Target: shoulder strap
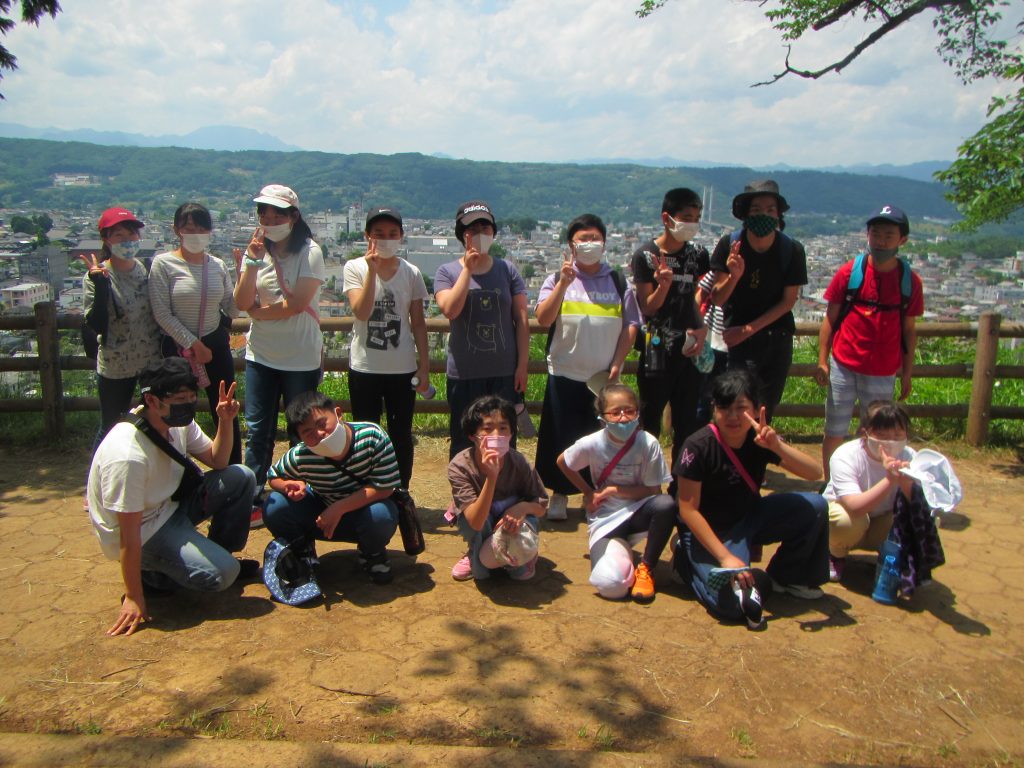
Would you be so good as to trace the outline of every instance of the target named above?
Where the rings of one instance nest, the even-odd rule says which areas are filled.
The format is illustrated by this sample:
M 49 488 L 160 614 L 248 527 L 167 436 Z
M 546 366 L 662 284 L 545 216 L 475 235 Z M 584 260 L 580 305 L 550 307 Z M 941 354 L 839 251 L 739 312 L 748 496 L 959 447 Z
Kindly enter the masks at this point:
M 846 290 L 847 297 L 851 297 L 857 293 L 862 287 L 866 271 L 866 265 L 867 263 L 866 254 L 862 252 L 855 258 Z
M 710 424 L 712 432 L 729 459 L 755 496 L 760 496 L 760 492 L 759 488 L 754 482 L 751 476 L 739 461 L 734 451 L 722 439 L 716 425 Z
M 198 477 L 202 477 L 204 473 L 194 462 L 177 450 L 160 434 L 152 426 L 144 417 L 138 414 L 129 413 L 122 420 L 133 425 L 161 450 L 175 461 L 185 468 L 186 472 L 192 473 Z
M 627 286 L 626 285 L 626 281 L 623 275 L 617 269 L 611 268 L 611 278 L 618 294 L 621 302 L 624 303 L 624 298 Z
M 624 445 L 620 449 L 602 471 L 597 480 L 597 488 L 600 489 L 604 484 L 614 469 L 621 460 L 628 452 L 636 442 L 637 436 L 640 431 L 639 423 L 638 425 Z

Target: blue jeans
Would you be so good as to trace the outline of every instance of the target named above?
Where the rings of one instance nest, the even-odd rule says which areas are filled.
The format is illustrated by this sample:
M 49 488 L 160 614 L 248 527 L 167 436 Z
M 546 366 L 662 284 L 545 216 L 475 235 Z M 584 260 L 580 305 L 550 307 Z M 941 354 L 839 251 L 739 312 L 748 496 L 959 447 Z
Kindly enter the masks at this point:
M 383 553 L 397 528 L 398 511 L 394 502 L 388 499 L 343 514 L 332 536 L 329 540 L 316 523 L 316 518 L 329 506 L 326 502 L 308 491 L 305 497 L 298 501 L 291 501 L 281 493 L 273 492 L 268 496 L 264 509 L 264 523 L 275 538 L 281 538 L 289 542 L 319 540 L 355 543 L 362 554 L 366 556 Z
M 279 411 L 279 403 L 283 394 L 285 407 L 299 394 L 317 389 L 321 378 L 321 372 L 319 368 L 308 371 L 287 371 L 279 370 L 251 361 L 247 361 L 245 373 L 246 388 L 245 397 L 245 417 L 248 429 L 248 436 L 245 453 L 245 464 L 255 473 L 258 490 L 263 488 L 272 461 Z
M 181 501 L 172 516 L 142 545 L 142 570 L 159 572 L 177 584 L 187 589 L 203 591 L 222 591 L 237 579 L 239 563 L 231 553 L 244 548 L 248 535 L 252 501 L 255 488 L 255 477 L 250 469 L 242 465 L 232 465 L 223 470 L 206 472 L 202 485 L 188 499 Z M 194 529 L 198 523 L 212 516 L 208 538 Z
M 502 500 L 493 502 L 489 513 L 480 530 L 475 530 L 466 519 L 464 515 L 460 514 L 457 519 L 457 525 L 460 533 L 469 546 L 468 554 L 472 568 L 472 577 L 477 580 L 489 578 L 492 570 L 484 566 L 480 559 L 480 551 L 482 546 L 492 546 L 489 542 L 495 526 L 509 508 L 520 501 L 517 496 Z M 514 568 L 507 566 L 503 567 L 510 575 L 515 576 L 526 573 L 531 564 L 527 563 Z M 539 523 L 537 517 L 528 514 L 523 520 L 523 524 L 529 526 L 536 534 L 539 530 Z
M 754 510 L 721 536 L 721 541 L 733 555 L 749 564 L 751 546 L 782 542 L 766 569 L 768 575 L 780 583 L 815 587 L 828 581 L 828 518 L 827 503 L 818 493 L 778 493 L 762 497 Z M 680 549 L 676 553 L 676 567 L 690 582 L 699 601 L 715 615 L 728 619 L 743 619 L 743 613 L 728 583 L 716 592 L 709 589 L 707 583 L 712 568 L 718 567 L 719 563 L 684 526 L 680 526 Z

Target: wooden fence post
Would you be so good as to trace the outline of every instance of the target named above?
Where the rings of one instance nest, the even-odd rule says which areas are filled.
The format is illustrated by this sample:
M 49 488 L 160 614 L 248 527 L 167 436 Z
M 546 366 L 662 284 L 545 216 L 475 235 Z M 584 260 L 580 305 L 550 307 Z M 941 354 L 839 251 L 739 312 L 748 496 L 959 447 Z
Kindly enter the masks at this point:
M 65 434 L 64 401 L 56 307 L 54 301 L 35 303 L 34 310 L 36 326 L 41 390 L 45 431 L 50 438 L 63 438 Z
M 991 415 L 991 409 L 994 381 L 994 370 L 997 356 L 1001 315 L 991 312 L 985 312 L 979 317 L 975 358 L 972 381 L 972 388 L 968 411 L 966 437 L 968 443 L 973 446 L 982 446 L 987 442 Z

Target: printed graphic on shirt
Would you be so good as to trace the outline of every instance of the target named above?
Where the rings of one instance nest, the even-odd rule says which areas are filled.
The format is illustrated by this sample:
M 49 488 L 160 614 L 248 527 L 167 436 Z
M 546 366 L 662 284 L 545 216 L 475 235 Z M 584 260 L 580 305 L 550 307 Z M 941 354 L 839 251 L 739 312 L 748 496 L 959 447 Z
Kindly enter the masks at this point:
M 469 307 L 469 330 L 468 345 L 471 352 L 494 352 L 498 349 L 506 349 L 506 341 L 502 333 L 498 315 L 500 291 L 496 290 L 477 289 L 469 291 L 468 299 Z
M 396 311 L 396 302 L 394 293 L 389 287 L 384 287 L 382 296 L 374 302 L 374 308 L 368 320 L 368 336 L 366 342 L 368 348 L 380 350 L 385 350 L 389 344 L 397 349 L 401 336 L 401 317 Z

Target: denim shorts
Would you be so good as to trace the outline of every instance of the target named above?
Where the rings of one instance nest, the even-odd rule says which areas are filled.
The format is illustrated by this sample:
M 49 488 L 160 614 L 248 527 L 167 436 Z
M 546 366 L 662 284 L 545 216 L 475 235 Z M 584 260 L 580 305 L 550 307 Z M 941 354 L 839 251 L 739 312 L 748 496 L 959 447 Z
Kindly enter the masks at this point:
M 886 376 L 873 376 L 856 373 L 830 357 L 830 382 L 826 407 L 825 436 L 836 437 L 847 435 L 855 404 L 859 399 L 861 419 L 865 418 L 867 405 L 874 400 L 893 400 L 896 375 Z

